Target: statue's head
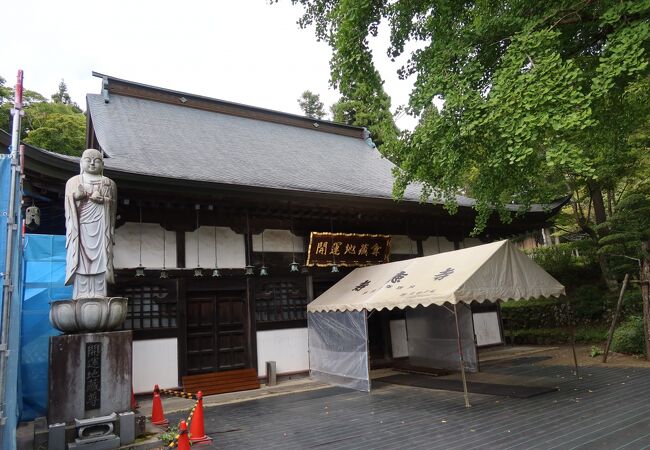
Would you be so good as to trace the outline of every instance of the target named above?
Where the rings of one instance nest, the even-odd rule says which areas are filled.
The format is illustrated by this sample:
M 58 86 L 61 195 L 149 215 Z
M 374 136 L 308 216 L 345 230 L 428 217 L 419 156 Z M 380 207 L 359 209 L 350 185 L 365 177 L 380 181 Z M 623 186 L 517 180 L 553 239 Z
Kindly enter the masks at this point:
M 99 175 L 103 173 L 103 156 L 101 152 L 95 149 L 88 149 L 83 152 L 80 162 L 81 173 L 86 173 L 95 175 Z

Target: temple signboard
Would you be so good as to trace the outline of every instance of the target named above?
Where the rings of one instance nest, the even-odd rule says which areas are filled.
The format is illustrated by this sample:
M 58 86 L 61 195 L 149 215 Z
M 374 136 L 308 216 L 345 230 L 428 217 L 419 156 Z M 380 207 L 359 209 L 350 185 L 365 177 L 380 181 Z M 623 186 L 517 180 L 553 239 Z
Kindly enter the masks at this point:
M 342 233 L 318 232 L 311 232 L 307 260 L 307 265 L 324 267 L 333 265 L 335 263 L 340 266 L 364 266 L 389 262 L 391 235 Z

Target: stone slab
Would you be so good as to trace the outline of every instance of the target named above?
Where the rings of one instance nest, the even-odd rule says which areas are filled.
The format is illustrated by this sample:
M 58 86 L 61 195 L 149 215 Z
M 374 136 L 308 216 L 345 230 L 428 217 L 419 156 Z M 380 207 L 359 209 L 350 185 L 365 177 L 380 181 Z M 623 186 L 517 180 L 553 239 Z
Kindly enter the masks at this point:
M 57 423 L 49 425 L 48 446 L 48 450 L 65 450 L 66 444 L 66 436 L 65 423 Z
M 97 442 L 93 442 L 85 444 L 77 443 L 72 443 L 68 444 L 68 450 L 105 450 L 116 449 L 120 447 L 120 441 L 119 437 L 115 436 L 115 437 Z
M 64 422 L 69 423 L 75 420 L 129 411 L 130 407 L 132 380 L 132 331 L 118 331 L 114 332 L 71 334 L 50 337 L 49 358 L 49 378 L 48 423 Z
M 132 412 L 121 413 L 119 416 L 119 434 L 121 445 L 132 444 L 135 440 L 135 414 L 131 411 Z

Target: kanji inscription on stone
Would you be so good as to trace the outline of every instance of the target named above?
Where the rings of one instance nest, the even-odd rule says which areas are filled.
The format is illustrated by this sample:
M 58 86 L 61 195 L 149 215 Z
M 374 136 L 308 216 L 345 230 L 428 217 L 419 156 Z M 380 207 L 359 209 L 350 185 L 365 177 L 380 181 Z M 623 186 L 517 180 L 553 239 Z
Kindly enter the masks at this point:
M 101 362 L 102 344 L 99 342 L 86 343 L 85 377 L 85 410 L 90 410 L 99 409 L 101 406 Z

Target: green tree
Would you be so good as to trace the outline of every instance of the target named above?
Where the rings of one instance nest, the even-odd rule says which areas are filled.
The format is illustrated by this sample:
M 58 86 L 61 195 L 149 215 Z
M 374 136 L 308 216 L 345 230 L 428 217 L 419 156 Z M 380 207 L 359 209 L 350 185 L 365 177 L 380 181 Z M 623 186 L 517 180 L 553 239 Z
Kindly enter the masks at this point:
M 14 106 L 14 88 L 6 86 L 6 79 L 0 76 L 0 129 L 10 133 L 12 126 L 12 121 L 11 110 Z M 35 91 L 27 90 L 23 90 L 23 104 L 26 109 L 32 105 L 38 103 L 45 101 L 45 97 Z
M 67 89 L 67 86 L 64 80 L 62 79 L 58 86 L 58 90 L 56 93 L 52 94 L 51 98 L 54 103 L 64 104 L 73 106 L 76 110 L 76 112 L 81 112 L 81 110 L 76 103 L 72 101 Z
M 610 267 L 621 272 L 638 273 L 641 287 L 643 302 L 645 342 L 646 357 L 650 358 L 650 218 L 650 184 L 647 177 L 622 197 L 615 211 L 606 224 L 609 230 L 609 234 L 600 239 L 600 253 L 612 261 Z
M 443 200 L 452 214 L 457 209 L 456 197 L 460 192 L 476 199 L 477 216 L 474 233 L 483 232 L 490 216 L 496 212 L 504 223 L 513 219 L 505 204 L 519 203 L 523 213 L 531 203 L 545 203 L 569 193 L 590 212 L 581 215 L 576 203 L 576 225 L 595 243 L 609 231 L 604 225 L 623 189 L 621 181 L 635 170 L 648 145 L 634 141 L 640 130 L 647 129 L 650 93 L 648 54 L 650 38 L 650 0 L 634 1 L 606 0 L 599 1 L 551 0 L 542 3 L 525 0 L 487 1 L 423 0 L 393 2 L 388 0 L 291 0 L 305 8 L 300 26 L 314 26 L 317 38 L 329 43 L 334 53 L 331 62 L 332 81 L 348 99 L 359 101 L 369 111 L 388 113 L 381 79 L 374 65 L 367 40 L 377 35 L 381 20 L 387 21 L 391 35 L 387 53 L 392 59 L 402 55 L 410 42 L 419 44 L 399 73 L 401 78 L 416 77 L 407 110 L 420 119 L 414 130 L 395 134 L 380 119 L 381 151 L 397 165 L 394 193 L 399 197 L 410 182 L 421 183 L 423 199 Z M 434 100 L 444 101 L 440 110 L 433 104 Z
M 306 116 L 312 118 L 321 119 L 325 116 L 324 105 L 321 101 L 319 95 L 314 93 L 309 90 L 305 90 L 301 95 L 298 101 L 300 107 Z
M 80 156 L 85 146 L 86 117 L 75 103 L 71 101 L 64 82 L 59 83 L 59 91 L 52 96 L 53 102 L 48 102 L 45 97 L 36 92 L 28 90 L 23 91 L 24 116 L 22 121 L 21 138 L 25 143 L 59 153 Z M 12 124 L 10 111 L 13 107 L 14 95 L 14 89 L 5 86 L 6 80 L 0 76 L 0 128 L 10 133 Z
M 84 114 L 77 111 L 75 106 L 67 104 L 42 102 L 31 106 L 26 111 L 24 124 L 26 135 L 24 142 L 31 145 L 64 154 L 80 156 L 85 146 L 86 119 Z

